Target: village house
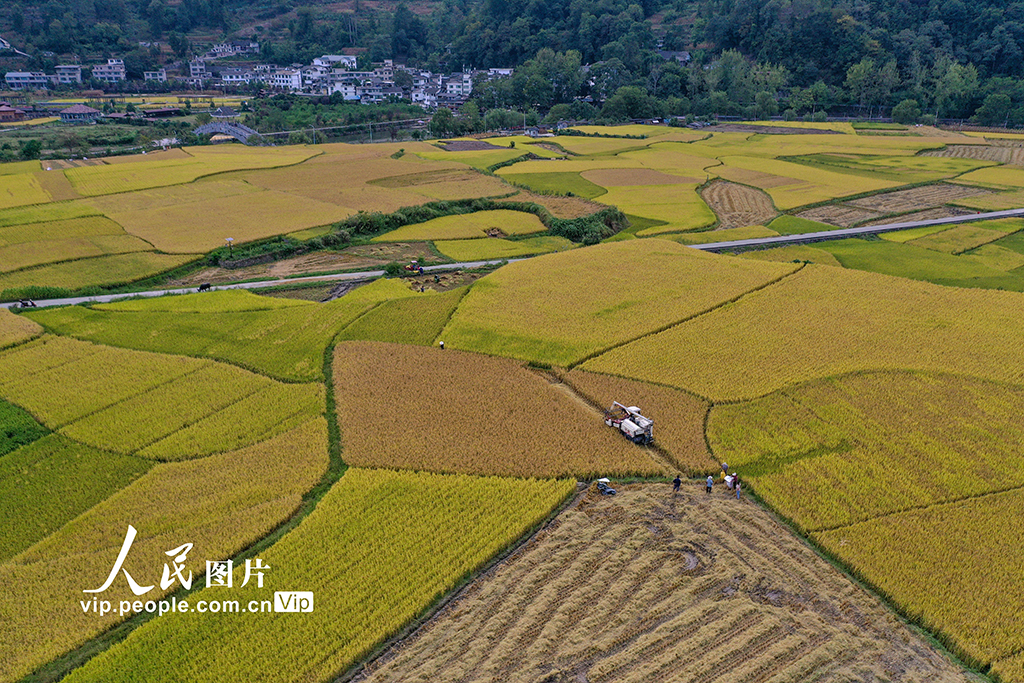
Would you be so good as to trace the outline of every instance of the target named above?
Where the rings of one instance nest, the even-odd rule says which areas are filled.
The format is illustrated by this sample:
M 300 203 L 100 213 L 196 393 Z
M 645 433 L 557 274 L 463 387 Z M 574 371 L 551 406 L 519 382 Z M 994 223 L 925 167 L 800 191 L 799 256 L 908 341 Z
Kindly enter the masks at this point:
M 103 112 L 79 103 L 61 111 L 60 116 L 62 122 L 67 123 L 93 122 L 101 116 Z
M 11 90 L 47 89 L 50 83 L 50 79 L 43 72 L 8 72 L 5 77 L 7 88 Z
M 82 84 L 82 67 L 79 65 L 57 65 L 55 69 L 56 80 L 58 84 L 67 85 L 78 84 Z
M 92 67 L 92 78 L 112 84 L 122 82 L 126 80 L 126 70 L 123 59 L 107 59 L 107 64 L 101 64 Z
M 8 102 L 0 102 L 0 123 L 9 123 L 23 121 L 25 118 L 25 113 L 23 110 L 12 107 Z

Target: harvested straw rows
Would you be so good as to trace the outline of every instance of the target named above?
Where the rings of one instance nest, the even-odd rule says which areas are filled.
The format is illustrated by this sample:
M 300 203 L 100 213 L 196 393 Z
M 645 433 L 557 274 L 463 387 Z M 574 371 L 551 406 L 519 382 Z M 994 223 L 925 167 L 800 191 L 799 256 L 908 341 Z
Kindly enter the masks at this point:
M 885 606 L 847 580 L 755 506 L 717 494 L 708 499 L 702 490 L 672 495 L 667 485 L 629 485 L 612 499 L 592 494 L 560 516 L 554 525 L 463 593 L 427 626 L 371 664 L 362 680 L 371 683 L 414 680 L 507 681 L 633 681 L 842 680 L 865 676 L 904 681 L 967 681 L 957 668 L 889 613 Z

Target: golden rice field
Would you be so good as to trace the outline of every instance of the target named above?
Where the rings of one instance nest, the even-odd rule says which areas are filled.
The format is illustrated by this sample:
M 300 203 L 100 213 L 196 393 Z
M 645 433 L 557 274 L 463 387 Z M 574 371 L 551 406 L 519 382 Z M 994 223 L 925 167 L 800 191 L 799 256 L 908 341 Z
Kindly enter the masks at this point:
M 1005 681 L 1020 681 L 1020 654 L 1024 644 L 1024 584 L 1019 569 L 1023 561 L 1024 535 L 1018 514 L 1024 502 L 1020 488 L 900 513 L 817 534 L 813 538 L 833 553 L 843 558 L 864 577 L 927 627 L 948 636 L 959 651 L 1005 676 Z
M 441 217 L 417 224 L 407 225 L 375 238 L 371 241 L 380 242 L 441 240 L 468 239 L 486 237 L 489 230 L 496 230 L 505 235 L 524 235 L 542 232 L 547 229 L 537 216 L 531 213 L 502 209 Z
M 159 680 L 182 677 L 197 683 L 238 676 L 266 681 L 332 681 L 383 641 L 398 631 L 468 574 L 542 520 L 576 488 L 572 480 L 502 479 L 350 468 L 298 528 L 259 556 L 272 567 L 265 590 L 249 587 L 232 589 L 233 600 L 271 600 L 273 590 L 313 590 L 315 611 L 299 614 L 189 614 L 151 621 L 65 679 L 70 683 L 90 681 Z M 221 598 L 215 587 L 193 596 L 196 600 Z M 217 640 L 217 648 L 196 648 L 193 643 Z M 151 655 L 158 647 L 161 657 Z
M 822 377 L 864 370 L 899 369 L 959 373 L 988 379 L 1018 383 L 1024 381 L 1024 348 L 1019 344 L 1024 325 L 1014 313 L 1023 295 L 1014 292 L 962 290 L 888 276 L 811 264 L 781 281 L 743 297 L 735 303 L 653 335 L 613 349 L 585 363 L 582 368 L 678 386 L 715 401 L 732 401 L 754 398 L 791 385 Z
M 677 389 L 576 369 L 562 375 L 562 380 L 594 404 L 604 409 L 610 408 L 614 401 L 639 407 L 644 415 L 654 420 L 654 435 L 657 446 L 667 452 L 671 462 L 682 473 L 697 475 L 716 471 L 718 466 L 711 456 L 704 439 L 704 424 L 710 405 L 704 400 Z
M 74 168 L 63 172 L 77 191 L 84 196 L 94 196 L 128 192 L 150 188 L 191 182 L 201 177 L 225 172 L 259 168 L 281 167 L 300 163 L 319 153 L 315 147 L 296 146 L 275 148 L 213 146 L 184 148 L 189 158 L 159 158 L 136 163 L 93 166 Z
M 166 353 L 205 357 L 224 361 L 284 380 L 313 381 L 323 379 L 323 352 L 339 331 L 378 303 L 399 296 L 413 296 L 414 292 L 403 286 L 399 295 L 394 292 L 395 283 L 382 280 L 328 304 L 291 306 L 257 310 L 230 310 L 238 300 L 230 296 L 225 299 L 229 310 L 223 313 L 215 308 L 200 314 L 187 311 L 161 311 L 164 299 L 134 302 L 140 309 L 127 311 L 90 309 L 82 307 L 41 310 L 29 314 L 55 332 L 110 345 Z M 222 297 L 221 291 L 201 295 L 212 300 Z M 153 310 L 145 310 L 147 304 L 153 306 Z
M 0 275 L 0 292 L 6 289 L 41 285 L 73 289 L 94 285 L 112 285 L 125 284 L 171 270 L 194 259 L 196 255 L 180 254 L 163 254 L 146 251 L 121 254 L 107 255 L 34 267 Z
M 168 253 L 200 253 L 224 246 L 226 237 L 231 237 L 239 244 L 284 233 L 335 222 L 349 216 L 353 211 L 335 205 L 310 199 L 299 201 L 284 193 L 265 191 L 179 205 L 132 211 L 112 211 L 108 214 L 130 233 L 148 242 L 158 249 Z
M 0 564 L 17 555 L 143 475 L 153 464 L 140 459 L 115 454 L 76 443 L 58 434 L 50 434 L 6 454 L 0 461 L 0 512 L 4 520 L 4 530 L 0 538 Z
M 441 293 L 428 292 L 422 296 L 400 298 L 386 302 L 359 317 L 338 334 L 336 340 L 355 340 L 389 342 L 405 344 L 432 345 L 441 333 L 462 298 L 468 290 L 464 286 Z
M 260 311 L 313 305 L 309 302 L 293 299 L 278 299 L 258 295 L 244 289 L 229 289 L 209 292 L 147 298 L 140 298 L 93 305 L 96 310 L 131 312 L 207 313 L 218 313 Z
M 362 342 L 347 342 L 336 345 L 333 365 L 335 398 L 347 463 L 359 467 L 396 468 L 451 473 L 528 477 L 601 476 L 608 474 L 661 474 L 661 467 L 642 450 L 605 425 L 599 413 L 595 414 L 515 361 L 452 350 Z
M 7 308 L 0 308 L 0 349 L 30 340 L 43 332 L 42 327 L 30 319 L 11 313 Z
M 486 238 L 450 240 L 436 240 L 435 246 L 439 252 L 457 262 L 520 257 L 567 250 L 578 246 L 565 238 L 556 236 L 542 236 L 513 241 L 504 239 Z
M 806 245 L 791 245 L 782 247 L 744 252 L 739 256 L 750 259 L 779 262 L 803 261 L 838 267 L 843 267 L 833 254 L 822 249 Z
M 800 528 L 812 532 L 838 527 L 905 510 L 1024 486 L 1024 468 L 1014 454 L 1024 434 L 1024 389 L 962 376 L 899 372 L 877 372 L 844 375 L 784 389 L 752 401 L 713 407 L 707 424 L 708 438 L 715 455 L 754 483 L 757 492 Z
M 82 201 L 73 201 L 39 205 L 27 207 L 0 209 L 0 228 L 4 228 L 26 224 L 66 220 L 91 216 L 97 216 L 101 214 L 96 208 Z
M 954 205 L 985 211 L 994 211 L 1024 207 L 1024 190 L 1009 190 L 1011 191 L 995 192 L 979 196 L 973 196 L 956 200 Z
M 101 586 L 124 539 L 129 524 L 139 532 L 123 567 L 144 586 L 158 584 L 168 550 L 189 541 L 195 545 L 188 557 L 188 567 L 203 567 L 206 559 L 225 559 L 262 537 L 296 510 L 304 493 L 317 482 L 328 465 L 326 422 L 320 417 L 271 440 L 240 450 L 188 462 L 160 464 L 12 559 L 0 563 L 0 582 L 20 589 L 0 593 L 0 637 L 6 646 L 0 653 L 0 680 L 17 680 L 47 662 L 115 625 L 122 619 L 114 614 L 85 614 L 77 601 L 83 590 Z M 102 596 L 113 602 L 136 599 L 123 579 L 114 582 Z M 156 599 L 168 593 L 156 585 L 145 599 Z
M 955 226 L 947 230 L 940 231 L 908 241 L 907 243 L 945 253 L 957 255 L 975 248 L 996 241 L 1013 231 L 1010 225 L 989 225 L 983 222 Z
M 624 241 L 534 258 L 508 265 L 478 281 L 463 300 L 441 337 L 452 347 L 566 366 L 617 345 L 706 311 L 796 270 L 795 264 L 771 264 L 707 255 L 669 241 L 653 239 Z
M 839 573 L 758 506 L 717 493 L 708 498 L 697 484 L 687 484 L 687 489 L 673 497 L 665 483 L 620 485 L 616 497 L 600 497 L 593 491 L 558 517 L 554 524 L 462 592 L 429 623 L 367 666 L 366 683 L 396 683 L 400 681 L 558 681 L 681 682 L 881 680 L 963 682 L 971 680 L 927 641 L 889 612 L 885 605 Z
M 1024 168 L 1003 166 L 984 168 L 959 176 L 954 182 L 962 184 L 998 190 L 1015 190 L 1024 188 Z
M 682 244 L 704 244 L 737 240 L 779 236 L 778 232 L 762 225 L 751 225 L 751 226 L 696 232 L 666 234 L 661 236 L 662 238 L 678 242 Z

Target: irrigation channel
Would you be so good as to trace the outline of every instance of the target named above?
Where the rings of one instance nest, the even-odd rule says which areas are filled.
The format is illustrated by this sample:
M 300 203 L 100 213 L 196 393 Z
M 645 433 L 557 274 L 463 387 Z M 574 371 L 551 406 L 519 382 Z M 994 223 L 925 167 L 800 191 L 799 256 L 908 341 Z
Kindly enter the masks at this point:
M 934 219 L 904 222 L 773 237 L 689 245 L 693 249 L 714 252 L 764 248 L 810 242 L 843 239 L 851 237 L 937 225 L 955 224 L 1014 217 L 1024 217 L 1024 208 Z M 308 276 L 212 286 L 210 291 L 233 289 L 258 289 L 319 281 L 336 281 L 369 279 L 384 276 L 384 270 L 376 270 L 347 273 Z M 136 297 L 154 297 L 195 292 L 197 287 L 165 289 L 35 301 L 37 307 L 72 305 L 86 303 L 107 303 L 117 300 Z M 422 267 L 424 272 L 476 268 L 523 260 L 519 258 L 441 264 Z M 18 302 L 0 303 L 0 307 L 9 308 L 17 306 Z

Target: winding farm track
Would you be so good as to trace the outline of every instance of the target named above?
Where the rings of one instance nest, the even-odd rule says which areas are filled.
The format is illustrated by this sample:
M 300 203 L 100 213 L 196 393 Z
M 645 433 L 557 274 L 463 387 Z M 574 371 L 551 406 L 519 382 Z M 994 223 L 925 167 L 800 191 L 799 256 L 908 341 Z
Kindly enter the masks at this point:
M 959 224 L 977 221 L 1024 216 L 1024 208 L 960 216 L 850 228 L 819 232 L 702 244 L 688 245 L 692 248 L 704 251 L 717 252 L 739 249 L 754 249 L 810 242 L 833 240 L 934 225 Z M 362 280 L 380 277 L 385 274 L 383 270 L 366 271 L 259 281 L 213 286 L 210 290 L 241 289 L 257 289 L 322 281 Z M 175 288 L 58 299 L 40 300 L 34 302 L 40 307 L 71 305 L 86 303 L 107 303 L 117 300 L 135 297 L 156 297 L 171 294 L 182 294 L 194 292 L 196 288 Z M 523 260 L 519 259 L 499 259 L 423 266 L 425 272 L 445 270 L 476 268 Z M 0 307 L 9 308 L 16 306 L 17 302 L 0 303 Z

